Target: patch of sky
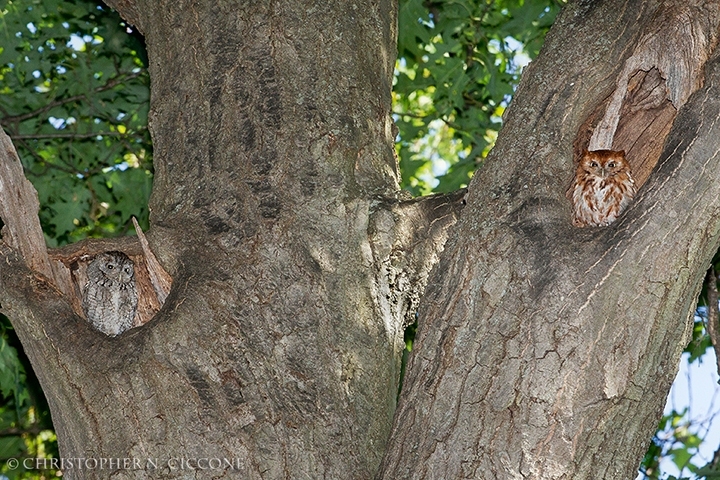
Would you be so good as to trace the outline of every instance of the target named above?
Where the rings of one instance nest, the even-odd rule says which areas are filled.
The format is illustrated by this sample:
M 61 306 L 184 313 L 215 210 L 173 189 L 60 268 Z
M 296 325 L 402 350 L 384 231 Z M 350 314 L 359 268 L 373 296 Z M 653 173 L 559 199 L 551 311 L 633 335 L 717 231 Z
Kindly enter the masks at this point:
M 85 43 L 84 39 L 80 36 L 76 34 L 71 34 L 68 44 L 69 47 L 76 51 L 83 51 L 85 48 Z
M 687 428 L 688 432 L 698 436 L 702 441 L 696 448 L 688 462 L 698 467 L 703 466 L 712 461 L 714 453 L 720 441 L 720 386 L 718 382 L 717 364 L 714 351 L 711 347 L 706 353 L 694 362 L 689 363 L 689 354 L 684 353 L 681 359 L 678 372 L 673 384 L 664 409 L 664 415 L 674 412 L 684 412 L 680 425 L 669 427 L 658 435 L 661 439 L 672 440 L 672 428 Z M 698 479 L 687 466 L 679 468 L 668 454 L 660 459 L 660 470 L 666 477 L 671 475 L 683 479 Z M 695 320 L 699 321 L 705 314 L 705 307 L 698 307 Z M 640 473 L 635 480 L 646 479 Z
M 430 172 L 420 174 L 419 178 L 434 188 L 440 183 L 437 177 L 445 175 L 452 164 L 441 157 L 439 153 L 439 143 L 444 135 L 439 135 L 440 130 L 448 127 L 442 119 L 436 119 L 428 124 L 428 135 L 420 139 L 411 147 L 411 151 L 420 155 L 420 157 L 430 159 L 432 167 Z M 465 158 L 466 153 L 461 151 L 457 153 L 460 158 Z M 460 143 L 459 140 L 454 139 L 450 141 L 456 143 Z
M 56 129 L 60 130 L 65 128 L 66 126 L 74 124 L 77 120 L 73 117 L 68 117 L 67 119 L 57 118 L 52 116 L 48 118 L 48 122 Z
M 113 171 L 124 171 L 131 167 L 130 166 L 127 162 L 121 162 L 121 163 L 108 167 L 102 169 L 103 173 L 107 173 Z
M 501 41 L 497 39 L 493 39 L 488 42 L 488 50 L 494 54 L 498 54 L 504 51 L 508 51 L 514 54 L 509 60 L 508 65 L 508 73 L 515 74 L 520 74 L 523 68 L 529 64 L 531 60 L 523 48 L 523 44 L 511 36 L 507 36 Z M 497 67 L 501 62 L 501 58 L 497 58 L 495 62 Z
M 67 45 L 76 51 L 84 51 L 87 47 L 88 44 L 97 45 L 103 42 L 102 37 L 90 35 L 85 35 L 71 34 L 70 39 Z
M 429 13 L 429 17 L 428 20 L 418 19 L 419 23 L 420 23 L 432 29 L 433 28 L 435 27 L 434 20 L 434 15 L 431 13 Z

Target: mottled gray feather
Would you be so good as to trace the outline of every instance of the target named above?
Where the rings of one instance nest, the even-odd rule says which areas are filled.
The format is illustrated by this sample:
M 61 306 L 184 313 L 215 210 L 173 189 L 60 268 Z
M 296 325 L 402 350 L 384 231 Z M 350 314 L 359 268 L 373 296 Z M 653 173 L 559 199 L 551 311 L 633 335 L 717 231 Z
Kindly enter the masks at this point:
M 138 298 L 134 274 L 134 264 L 128 256 L 121 252 L 114 251 L 97 255 L 87 268 L 88 282 L 83 290 L 82 299 L 82 306 L 88 320 L 97 329 L 110 336 L 116 336 L 132 327 L 137 308 Z

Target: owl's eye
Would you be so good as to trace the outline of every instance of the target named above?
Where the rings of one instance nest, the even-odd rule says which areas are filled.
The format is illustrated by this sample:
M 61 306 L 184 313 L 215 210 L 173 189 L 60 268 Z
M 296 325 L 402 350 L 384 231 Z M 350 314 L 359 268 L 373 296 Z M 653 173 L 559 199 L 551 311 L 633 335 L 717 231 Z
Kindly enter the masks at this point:
M 131 271 L 130 267 L 127 267 L 124 269 L 126 273 L 130 274 L 131 272 Z
M 114 269 L 114 265 L 112 264 L 107 264 L 107 268 L 110 270 Z
M 615 162 L 609 162 L 607 166 L 609 167 L 607 168 L 613 168 L 617 165 L 616 164 Z
M 596 161 L 592 161 L 590 164 L 591 167 L 595 168 L 599 166 L 597 162 Z

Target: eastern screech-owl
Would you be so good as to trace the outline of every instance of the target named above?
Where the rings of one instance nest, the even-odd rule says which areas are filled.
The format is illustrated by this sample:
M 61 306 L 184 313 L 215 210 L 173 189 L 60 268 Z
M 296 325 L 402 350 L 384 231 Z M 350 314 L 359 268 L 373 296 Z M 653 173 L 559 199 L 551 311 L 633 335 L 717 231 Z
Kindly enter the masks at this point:
M 635 195 L 636 188 L 624 151 L 598 150 L 596 151 L 585 151 L 576 171 L 575 179 L 572 191 L 572 199 L 574 207 L 574 213 L 573 224 L 579 227 L 592 226 L 604 226 L 613 222 L 627 206 Z
M 134 274 L 134 264 L 128 256 L 118 250 L 97 255 L 87 268 L 88 282 L 82 291 L 82 306 L 87 318 L 95 328 L 110 336 L 116 336 L 132 327 L 138 303 L 138 296 Z

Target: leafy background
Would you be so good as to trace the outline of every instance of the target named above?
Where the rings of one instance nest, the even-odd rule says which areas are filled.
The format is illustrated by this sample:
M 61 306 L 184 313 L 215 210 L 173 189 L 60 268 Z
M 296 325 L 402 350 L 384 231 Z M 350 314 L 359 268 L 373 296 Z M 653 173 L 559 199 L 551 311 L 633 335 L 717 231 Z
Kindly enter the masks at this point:
M 149 79 L 142 37 L 102 3 L 90 0 L 8 0 L 0 10 L 0 122 L 17 148 L 27 175 L 38 191 L 41 204 L 40 219 L 49 247 L 59 246 L 88 237 L 111 237 L 132 233 L 129 218 L 135 215 L 143 228 L 149 227 L 147 206 L 152 184 L 152 147 L 147 126 Z M 393 96 L 393 115 L 399 130 L 396 146 L 403 176 L 402 187 L 416 195 L 451 191 L 466 185 L 492 147 L 524 65 L 537 55 L 545 35 L 563 3 L 555 0 L 399 0 L 398 54 Z M 60 474 L 53 470 L 9 469 L 5 461 L 10 458 L 58 458 L 57 444 L 45 398 L 8 320 L 0 316 L 0 473 L 7 478 L 47 478 Z M 661 459 L 674 462 L 680 470 L 698 477 L 712 472 L 712 468 L 702 471 L 696 455 L 705 434 L 685 410 L 672 410 L 663 417 L 640 469 L 639 478 L 675 478 L 661 472 Z M 701 295 L 693 339 L 684 358 L 698 363 L 710 345 L 704 327 L 704 301 Z M 412 350 L 413 326 L 406 333 L 407 351 Z
M 393 92 L 395 121 L 400 133 L 397 146 L 403 178 L 402 187 L 416 195 L 452 191 L 465 186 L 492 147 L 502 123 L 502 115 L 510 100 L 520 76 L 522 66 L 537 55 L 545 35 L 559 10 L 560 3 L 550 0 L 510 0 L 486 1 L 472 0 L 442 1 L 402 0 L 399 6 L 398 60 Z
M 126 233 L 129 218 L 133 214 L 147 227 L 147 202 L 151 188 L 151 143 L 147 126 L 147 116 L 149 95 L 145 53 L 141 37 L 123 23 L 115 13 L 95 3 L 58 0 L 21 0 L 9 2 L 1 13 L 0 24 L 0 112 L 2 125 L 13 141 L 23 162 L 26 174 L 38 191 L 42 207 L 40 216 L 49 246 L 63 245 L 90 236 L 114 236 Z

